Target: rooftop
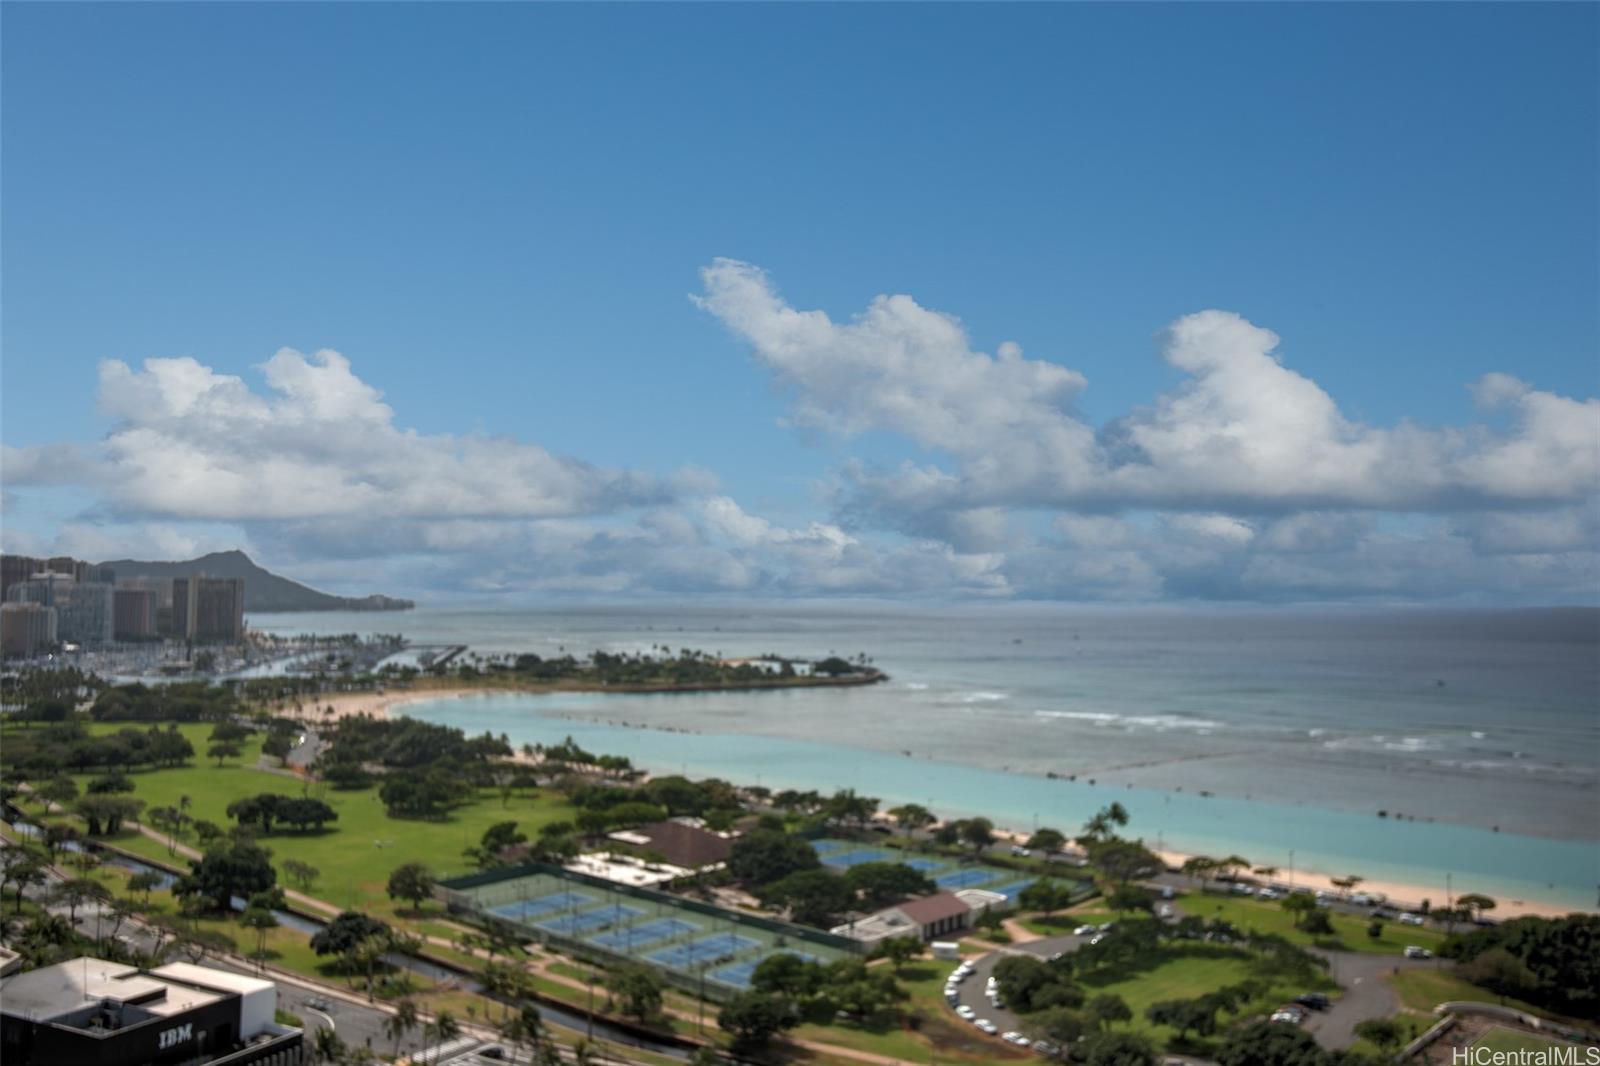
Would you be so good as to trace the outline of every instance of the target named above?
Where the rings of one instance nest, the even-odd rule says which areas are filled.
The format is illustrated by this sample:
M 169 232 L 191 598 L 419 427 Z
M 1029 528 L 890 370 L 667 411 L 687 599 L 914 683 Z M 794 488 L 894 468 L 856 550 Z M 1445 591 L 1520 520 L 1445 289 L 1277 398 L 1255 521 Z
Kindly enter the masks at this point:
M 219 992 L 185 983 L 174 983 L 182 978 L 141 973 L 136 967 L 90 957 L 82 958 L 18 974 L 6 983 L 0 1002 L 0 1013 L 42 1021 L 56 1020 L 75 1027 L 83 1027 L 65 1019 L 109 1002 L 116 1006 L 134 1008 L 136 1021 L 146 1016 L 171 1016 L 220 999 Z
M 934 894 L 905 901 L 894 908 L 916 923 L 923 925 L 970 913 L 972 908 L 964 901 L 951 892 L 941 892 Z

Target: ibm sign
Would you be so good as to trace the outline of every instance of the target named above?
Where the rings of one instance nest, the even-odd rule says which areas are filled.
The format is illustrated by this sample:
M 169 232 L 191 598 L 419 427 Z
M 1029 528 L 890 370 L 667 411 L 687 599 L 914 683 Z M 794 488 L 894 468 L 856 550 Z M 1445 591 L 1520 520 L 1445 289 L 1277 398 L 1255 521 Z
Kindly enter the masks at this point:
M 192 1039 L 192 1022 L 163 1031 L 159 1035 L 158 1049 L 165 1050 L 176 1047 Z

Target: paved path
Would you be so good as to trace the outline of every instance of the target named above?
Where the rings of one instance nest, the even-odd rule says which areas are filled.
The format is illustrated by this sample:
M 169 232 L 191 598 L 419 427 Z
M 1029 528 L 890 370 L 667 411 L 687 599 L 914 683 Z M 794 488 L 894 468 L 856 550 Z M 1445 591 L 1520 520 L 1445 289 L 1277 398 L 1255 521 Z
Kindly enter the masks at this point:
M 1331 1050 L 1348 1049 L 1356 1040 L 1354 1027 L 1364 1020 L 1389 1017 L 1400 1009 L 1399 995 L 1385 978 L 1401 970 L 1436 966 L 1437 962 L 1384 955 L 1313 950 L 1329 961 L 1331 976 L 1345 991 L 1326 1012 L 1311 1012 L 1304 1026 L 1323 1047 Z

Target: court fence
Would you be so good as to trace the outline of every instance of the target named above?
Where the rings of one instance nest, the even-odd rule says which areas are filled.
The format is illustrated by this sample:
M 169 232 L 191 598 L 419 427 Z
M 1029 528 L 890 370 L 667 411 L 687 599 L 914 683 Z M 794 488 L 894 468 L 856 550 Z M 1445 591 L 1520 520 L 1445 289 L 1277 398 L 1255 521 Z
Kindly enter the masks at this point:
M 850 938 L 636 886 L 621 884 L 549 864 L 532 862 L 439 880 L 435 894 L 453 912 L 523 941 L 532 940 L 575 959 L 604 967 L 643 962 L 659 971 L 670 985 L 690 994 L 720 1002 L 742 990 L 758 962 L 769 955 L 786 952 L 822 961 L 863 953 L 864 945 Z M 567 889 L 551 891 L 557 884 L 593 890 L 600 898 Z M 711 920 L 711 928 L 677 917 L 677 913 Z M 542 885 L 540 898 L 528 899 L 528 884 Z

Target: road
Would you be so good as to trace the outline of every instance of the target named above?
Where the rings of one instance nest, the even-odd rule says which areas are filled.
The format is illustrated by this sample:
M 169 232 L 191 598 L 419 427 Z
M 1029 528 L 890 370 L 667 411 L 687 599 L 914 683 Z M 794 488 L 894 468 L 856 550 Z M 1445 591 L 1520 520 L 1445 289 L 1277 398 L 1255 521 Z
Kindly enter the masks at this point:
M 1403 970 L 1438 966 L 1437 961 L 1409 959 L 1394 956 L 1311 949 L 1330 962 L 1330 974 L 1344 991 L 1326 1012 L 1312 1012 L 1305 1025 L 1323 1047 L 1332 1050 L 1348 1049 L 1355 1041 L 1354 1027 L 1362 1021 L 1392 1016 L 1401 1007 L 1398 995 L 1385 977 Z

